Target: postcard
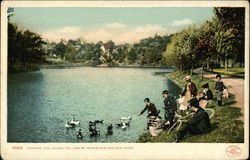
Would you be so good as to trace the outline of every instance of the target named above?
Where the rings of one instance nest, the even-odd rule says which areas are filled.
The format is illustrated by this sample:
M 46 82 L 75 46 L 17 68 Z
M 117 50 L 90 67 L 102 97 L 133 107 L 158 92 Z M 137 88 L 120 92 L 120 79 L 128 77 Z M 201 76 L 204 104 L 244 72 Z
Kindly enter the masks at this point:
M 1 158 L 5 160 L 38 159 L 70 159 L 74 160 L 91 159 L 247 159 L 249 155 L 249 23 L 249 3 L 245 1 L 36 1 L 3 1 L 1 7 Z

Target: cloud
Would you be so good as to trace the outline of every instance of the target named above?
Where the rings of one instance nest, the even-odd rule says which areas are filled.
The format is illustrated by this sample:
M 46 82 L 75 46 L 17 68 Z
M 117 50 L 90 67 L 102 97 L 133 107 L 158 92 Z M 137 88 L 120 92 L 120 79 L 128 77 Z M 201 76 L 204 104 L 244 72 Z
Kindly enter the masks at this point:
M 156 34 L 160 35 L 164 35 L 168 34 L 173 33 L 173 31 L 161 25 L 157 24 L 146 24 L 148 25 L 140 26 L 136 27 L 125 33 L 121 35 L 121 38 L 119 39 L 120 43 L 128 42 L 133 43 L 133 42 L 137 42 L 142 39 L 145 38 L 152 36 L 154 36 Z
M 94 30 L 83 35 L 83 39 L 87 40 L 85 41 L 97 42 L 101 40 L 102 41 L 113 40 L 116 44 L 127 43 L 133 43 L 137 42 L 142 39 L 145 38 L 152 36 L 156 35 L 154 34 L 163 35 L 173 33 L 173 31 L 162 26 L 163 25 L 155 24 L 147 24 L 147 25 L 135 27 L 133 28 L 126 28 L 125 30 L 119 31 L 103 29 L 104 28 L 100 29 Z
M 104 25 L 105 27 L 110 28 L 124 28 L 128 25 L 124 25 L 126 24 L 115 22 L 117 23 L 109 23 Z
M 65 39 L 66 40 L 71 39 L 75 39 L 79 38 L 83 39 L 88 42 L 93 42 L 95 43 L 99 41 L 103 41 L 104 42 L 110 40 L 114 41 L 116 44 L 127 43 L 134 43 L 140 41 L 141 39 L 153 36 L 156 34 L 161 35 L 172 34 L 170 33 L 176 32 L 162 25 L 158 24 L 147 24 L 142 26 L 132 27 L 128 27 L 127 25 L 119 23 L 109 23 L 111 24 L 106 24 L 102 26 L 99 28 L 93 28 L 86 30 L 83 29 L 85 28 L 77 27 L 69 27 L 71 26 L 60 28 L 62 29 L 53 30 L 42 34 L 43 37 L 48 40 L 57 42 L 61 39 Z M 114 28 L 115 29 L 110 29 L 110 28 Z
M 65 40 L 71 39 L 75 39 L 79 38 L 79 36 L 83 33 L 83 29 L 80 27 L 71 26 L 67 26 L 67 27 L 60 28 L 55 30 L 51 30 L 47 32 L 42 33 L 42 36 L 46 39 L 50 41 L 60 41 L 60 39 L 67 39 Z
M 176 20 L 171 23 L 170 26 L 176 27 L 189 25 L 194 23 L 194 21 L 190 19 L 186 18 L 181 20 Z

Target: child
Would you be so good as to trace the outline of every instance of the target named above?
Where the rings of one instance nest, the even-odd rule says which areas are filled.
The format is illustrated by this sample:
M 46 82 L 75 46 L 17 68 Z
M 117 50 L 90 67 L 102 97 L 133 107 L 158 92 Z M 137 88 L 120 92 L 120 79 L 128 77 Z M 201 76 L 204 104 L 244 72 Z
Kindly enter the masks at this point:
M 163 109 L 165 110 L 165 114 L 164 114 L 166 121 L 166 123 L 164 124 L 168 125 L 172 125 L 173 123 L 174 116 L 175 114 L 176 109 L 177 111 L 177 107 L 176 100 L 171 96 L 170 96 L 167 90 L 163 90 L 165 91 L 162 91 L 162 96 L 164 99 L 164 104 Z
M 221 76 L 222 75 L 218 74 L 216 76 L 217 81 L 215 87 L 215 92 L 217 93 L 217 97 L 218 105 L 221 106 L 222 106 L 222 102 L 223 90 L 226 88 L 221 80 Z
M 142 115 L 147 109 L 148 111 L 148 116 L 147 117 L 153 116 L 157 116 L 157 112 L 158 113 L 156 108 L 154 104 L 150 102 L 149 98 L 145 98 L 144 101 L 145 105 L 146 105 L 142 111 L 138 114 L 138 116 Z
M 185 96 L 179 95 L 179 99 L 177 99 L 177 103 L 180 105 L 179 108 L 179 109 L 180 110 L 182 117 L 185 111 L 186 109 L 187 111 L 187 106 L 183 105 L 184 97 Z
M 205 84 L 201 87 L 205 89 L 203 90 L 204 98 L 204 99 L 208 101 L 214 100 L 213 99 L 213 94 L 211 90 L 209 88 L 209 84 L 207 83 Z

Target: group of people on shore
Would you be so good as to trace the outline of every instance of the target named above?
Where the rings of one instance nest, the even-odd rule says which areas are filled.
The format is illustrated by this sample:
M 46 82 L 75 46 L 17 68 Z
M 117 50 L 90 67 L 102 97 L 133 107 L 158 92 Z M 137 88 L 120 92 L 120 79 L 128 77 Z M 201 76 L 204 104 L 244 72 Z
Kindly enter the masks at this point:
M 162 91 L 162 94 L 164 106 L 163 107 L 165 111 L 164 115 L 165 121 L 164 125 L 168 128 L 172 126 L 174 122 L 174 118 L 177 111 L 181 112 L 181 115 L 185 114 L 189 114 L 189 110 L 191 109 L 191 112 L 194 112 L 194 116 L 186 123 L 182 127 L 177 133 L 175 142 L 179 142 L 180 139 L 188 132 L 192 134 L 201 134 L 206 133 L 210 131 L 210 120 L 208 115 L 205 111 L 204 108 L 212 102 L 213 98 L 213 92 L 209 88 L 208 82 L 200 87 L 204 88 L 202 94 L 197 94 L 198 90 L 194 82 L 191 81 L 191 76 L 187 76 L 183 79 L 186 83 L 183 92 L 179 95 L 179 99 L 177 100 L 172 97 L 167 90 Z M 222 96 L 228 96 L 228 93 L 223 92 L 226 88 L 221 79 L 221 75 L 219 74 L 215 76 L 217 80 L 215 86 L 215 91 L 217 94 L 217 101 L 219 106 L 222 106 Z M 151 116 L 158 117 L 160 112 L 153 103 L 151 103 L 149 98 L 144 98 L 144 102 L 146 106 L 144 108 L 139 114 L 139 116 L 143 114 L 147 109 L 148 113 L 148 118 L 153 117 Z M 179 103 L 179 107 L 177 107 L 177 103 Z

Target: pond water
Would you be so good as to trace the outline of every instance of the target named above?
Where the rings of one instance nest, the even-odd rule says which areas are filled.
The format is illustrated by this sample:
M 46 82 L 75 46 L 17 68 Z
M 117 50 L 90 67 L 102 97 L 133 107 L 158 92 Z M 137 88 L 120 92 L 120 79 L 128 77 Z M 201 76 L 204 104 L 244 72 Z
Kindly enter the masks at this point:
M 42 143 L 51 142 L 71 142 L 75 143 L 94 142 L 136 142 L 140 134 L 147 132 L 145 129 L 147 121 L 146 118 L 147 113 L 139 117 L 137 115 L 144 107 L 143 99 L 147 97 L 161 110 L 160 116 L 163 116 L 163 100 L 161 96 L 162 90 L 167 89 L 174 96 L 178 95 L 180 88 L 167 78 L 166 73 L 171 72 L 171 69 L 143 68 L 108 68 L 86 67 L 68 67 L 64 68 L 41 69 L 40 71 L 24 73 L 12 74 L 8 76 L 8 102 L 7 111 L 8 109 L 7 136 L 8 142 L 38 142 Z M 100 136 L 93 138 L 89 137 L 88 122 L 91 121 L 104 119 L 104 124 L 97 124 L 97 129 L 101 131 Z M 115 124 L 120 122 L 121 116 L 132 116 L 131 125 L 124 130 L 115 126 Z M 64 126 L 67 120 L 71 120 L 73 117 L 81 121 L 81 125 L 74 128 L 67 129 Z M 105 135 L 108 124 L 114 124 L 113 130 L 114 134 L 110 136 Z M 76 139 L 76 133 L 80 127 L 83 131 L 83 139 Z

